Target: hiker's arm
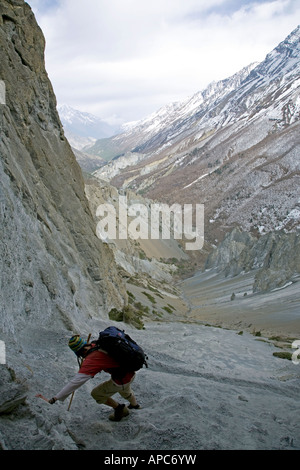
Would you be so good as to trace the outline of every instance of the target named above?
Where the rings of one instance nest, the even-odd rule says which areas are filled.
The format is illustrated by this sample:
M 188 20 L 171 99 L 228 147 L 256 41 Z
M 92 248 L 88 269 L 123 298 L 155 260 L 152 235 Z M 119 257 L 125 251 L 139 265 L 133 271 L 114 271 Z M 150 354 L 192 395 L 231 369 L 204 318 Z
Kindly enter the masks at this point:
M 63 387 L 63 389 L 55 395 L 54 399 L 51 399 L 52 403 L 57 400 L 64 401 L 70 394 L 81 386 L 90 379 L 92 378 L 92 376 L 87 374 L 79 373 L 77 373 L 69 383 Z

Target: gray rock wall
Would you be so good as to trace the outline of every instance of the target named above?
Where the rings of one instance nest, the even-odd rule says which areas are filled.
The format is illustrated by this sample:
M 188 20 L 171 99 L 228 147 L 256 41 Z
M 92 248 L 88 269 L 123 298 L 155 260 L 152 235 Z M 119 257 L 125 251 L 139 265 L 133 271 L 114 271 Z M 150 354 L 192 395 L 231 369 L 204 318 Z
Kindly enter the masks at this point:
M 300 238 L 298 232 L 286 233 L 282 231 L 268 233 L 257 238 L 247 232 L 243 232 L 239 228 L 235 228 L 232 232 L 228 233 L 218 247 L 209 256 L 206 262 L 205 269 L 209 269 L 214 268 L 228 276 L 234 276 L 243 272 L 247 272 L 253 269 L 257 270 L 253 287 L 253 292 L 264 292 L 281 287 L 288 282 L 292 282 L 293 278 L 300 274 Z
M 258 292 L 271 290 L 275 288 L 282 287 L 289 282 L 294 282 L 292 281 L 300 275 L 300 238 L 299 233 L 284 233 L 280 232 L 278 233 L 271 233 L 268 237 L 268 247 L 262 268 L 256 275 L 253 288 L 254 292 Z
M 2 0 L 0 7 L 0 79 L 4 82 L 6 90 L 6 104 L 0 104 L 0 127 L 1 131 L 0 154 L 0 266 L 1 278 L 0 301 L 0 339 L 10 341 L 16 338 L 25 325 L 61 326 L 72 331 L 91 317 L 105 318 L 110 308 L 123 306 L 126 295 L 125 288 L 118 276 L 110 250 L 96 237 L 95 226 L 84 191 L 83 178 L 70 146 L 65 137 L 56 109 L 56 99 L 44 66 L 44 37 L 29 6 L 22 0 Z

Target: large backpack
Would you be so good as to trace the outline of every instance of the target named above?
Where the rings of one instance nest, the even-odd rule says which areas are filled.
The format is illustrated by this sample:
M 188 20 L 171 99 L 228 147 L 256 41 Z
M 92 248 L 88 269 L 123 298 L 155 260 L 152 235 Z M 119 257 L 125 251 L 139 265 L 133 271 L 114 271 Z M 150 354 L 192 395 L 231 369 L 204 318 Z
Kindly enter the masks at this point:
M 100 332 L 97 342 L 97 346 L 105 351 L 114 359 L 118 362 L 123 370 L 132 371 L 137 371 L 143 367 L 143 366 L 148 367 L 147 360 L 146 362 L 147 357 L 141 347 L 127 334 L 123 331 L 113 326 L 111 326 Z

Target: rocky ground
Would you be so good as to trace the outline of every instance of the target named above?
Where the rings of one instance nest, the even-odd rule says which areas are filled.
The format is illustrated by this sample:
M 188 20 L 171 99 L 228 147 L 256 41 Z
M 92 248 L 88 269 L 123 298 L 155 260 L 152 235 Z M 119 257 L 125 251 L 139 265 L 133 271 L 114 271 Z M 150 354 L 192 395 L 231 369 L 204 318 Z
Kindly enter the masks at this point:
M 36 397 L 36 393 L 41 393 L 50 398 L 77 372 L 77 364 L 74 354 L 67 348 L 67 341 L 71 331 L 44 330 L 41 324 L 24 332 L 24 338 L 29 338 L 17 349 L 7 344 L 7 367 L 14 367 L 14 376 L 7 382 L 8 370 L 5 365 L 1 365 L 1 378 L 6 380 L 5 393 L 1 395 L 0 414 L 0 443 L 2 449 L 29 450 L 124 450 L 176 451 L 180 450 L 279 449 L 293 450 L 300 449 L 300 430 L 298 416 L 300 366 L 272 355 L 278 348 L 265 338 L 230 330 L 191 323 L 190 322 L 148 322 L 143 330 L 134 330 L 127 325 L 122 325 L 144 348 L 148 355 L 148 368 L 138 372 L 134 385 L 135 392 L 142 409 L 131 411 L 130 416 L 119 423 L 108 421 L 109 409 L 94 402 L 90 395 L 92 388 L 107 377 L 102 373 L 76 391 L 71 407 L 68 412 L 69 400 L 51 405 Z M 97 331 L 107 325 L 107 321 L 83 326 L 82 333 L 96 335 Z

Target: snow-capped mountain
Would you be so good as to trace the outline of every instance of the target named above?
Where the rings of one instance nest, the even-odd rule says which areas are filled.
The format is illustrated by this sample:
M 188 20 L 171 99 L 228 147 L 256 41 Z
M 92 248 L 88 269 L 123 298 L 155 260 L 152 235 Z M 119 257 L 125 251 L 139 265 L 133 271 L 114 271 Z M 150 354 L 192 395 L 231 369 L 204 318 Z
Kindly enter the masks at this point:
M 193 132 L 191 120 L 197 119 L 199 114 L 204 112 L 219 99 L 236 89 L 239 85 L 248 75 L 250 71 L 254 68 L 256 64 L 251 64 L 240 71 L 233 76 L 222 81 L 212 83 L 204 90 L 197 93 L 183 102 L 176 102 L 170 103 L 164 106 L 144 119 L 135 123 L 129 123 L 122 126 L 122 133 L 113 137 L 108 140 L 98 140 L 95 145 L 89 148 L 89 153 L 96 155 L 106 155 L 107 159 L 112 159 L 130 151 L 146 153 L 151 152 L 165 144 L 170 145 L 170 141 L 175 137 L 180 138 L 183 132 Z
M 205 232 L 212 242 L 233 226 L 239 225 L 245 230 L 262 232 L 282 228 L 292 230 L 299 224 L 300 124 L 300 25 L 289 36 L 267 55 L 263 62 L 250 65 L 227 79 L 213 83 L 184 102 L 169 104 L 121 134 L 105 141 L 106 150 L 110 142 L 111 157 L 120 156 L 94 174 L 99 177 L 110 181 L 117 187 L 130 188 L 152 198 L 168 202 L 195 203 L 204 203 L 206 218 Z M 93 148 L 101 150 L 101 140 Z
M 76 149 L 81 150 L 85 147 L 93 145 L 96 141 L 98 139 L 110 137 L 121 131 L 119 125 L 113 125 L 105 120 L 89 113 L 80 111 L 64 104 L 58 106 L 58 110 L 62 124 L 63 124 L 66 136 L 72 146 Z
M 116 156 L 124 151 L 131 151 L 145 153 L 151 152 L 165 144 L 170 145 L 175 141 L 185 137 L 184 132 L 191 135 L 205 127 L 216 129 L 252 115 L 257 117 L 259 108 L 268 111 L 270 118 L 284 120 L 289 119 L 287 113 L 283 118 L 280 106 L 282 100 L 288 102 L 289 95 L 285 90 L 289 88 L 288 84 L 292 82 L 292 89 L 297 91 L 299 84 L 299 27 L 293 32 L 269 54 L 263 62 L 251 64 L 227 79 L 211 83 L 206 89 L 199 92 L 182 103 L 172 103 L 165 106 L 145 119 L 137 123 L 126 132 L 112 138 L 111 141 L 118 150 L 112 156 Z M 296 98 L 291 117 L 296 116 L 299 109 L 299 103 Z M 262 95 L 269 95 L 269 107 L 266 102 L 261 108 Z M 101 141 L 95 145 L 95 149 L 101 147 Z M 136 146 L 132 147 L 132 140 L 136 141 Z M 89 150 L 94 153 L 93 147 Z

